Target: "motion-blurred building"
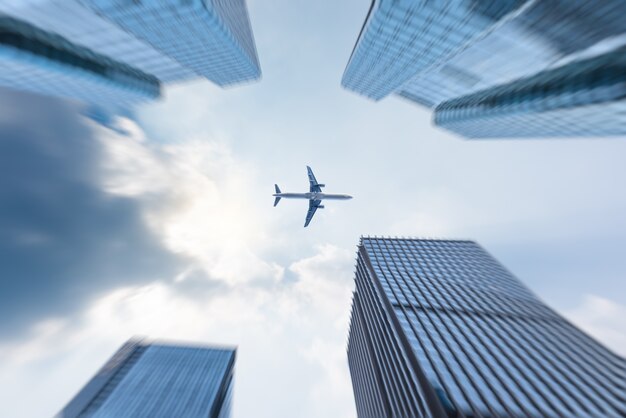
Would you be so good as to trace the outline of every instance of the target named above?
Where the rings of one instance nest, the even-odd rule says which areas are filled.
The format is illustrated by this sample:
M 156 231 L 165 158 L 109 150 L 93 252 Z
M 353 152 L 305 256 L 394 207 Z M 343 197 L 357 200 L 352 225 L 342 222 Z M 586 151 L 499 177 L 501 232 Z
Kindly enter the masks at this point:
M 356 404 L 359 417 L 601 417 L 626 417 L 626 360 L 610 351 L 549 308 L 475 242 L 464 241 L 376 238 L 362 238 L 358 251 L 356 282 L 348 344 L 348 358 Z
M 66 97 L 91 103 L 96 102 L 106 105 L 128 107 L 140 101 L 157 98 L 160 94 L 160 83 L 157 78 L 121 62 L 116 61 L 73 43 L 55 34 L 41 30 L 23 21 L 0 15 L 0 59 L 3 63 L 0 67 L 0 85 L 9 86 L 16 89 L 55 96 Z
M 165 0 L 156 2 L 115 0 L 0 0 L 0 14 L 17 19 L 31 25 L 37 30 L 62 38 L 67 42 L 113 61 L 121 63 L 154 77 L 164 84 L 204 77 L 221 86 L 226 86 L 258 79 L 261 73 L 246 6 L 245 0 L 189 0 Z M 0 77 L 12 63 L 9 58 L 3 57 L 0 67 Z M 54 94 L 49 91 L 38 91 L 42 93 L 75 98 L 60 87 Z M 46 61 L 39 61 L 40 73 L 49 71 L 50 67 Z M 20 89 L 21 87 L 0 78 L 0 84 L 6 87 Z M 89 103 L 102 104 L 98 98 L 92 97 Z M 34 78 L 32 84 L 39 84 Z
M 577 60 L 554 69 L 542 71 L 533 76 L 523 78 L 443 102 L 437 106 L 435 113 L 435 124 L 468 137 L 504 137 L 514 135 L 520 137 L 575 136 L 599 136 L 622 135 L 626 133 L 626 47 L 621 47 L 614 51 L 590 58 Z
M 124 344 L 56 417 L 63 418 L 113 417 L 120 418 L 167 418 L 176 417 L 199 418 L 225 418 L 230 417 L 236 349 L 193 346 L 142 342 L 138 340 L 132 340 Z
M 245 0 L 198 0 L 186 1 L 182 0 L 130 2 L 126 0 L 83 0 L 81 1 L 102 16 L 176 61 L 199 76 L 207 78 L 220 86 L 226 86 L 260 78 L 260 68 L 246 7 Z
M 583 0 L 511 0 L 501 1 L 451 0 L 428 2 L 405 0 L 374 0 L 343 75 L 342 86 L 377 101 L 393 93 L 419 104 L 434 109 L 454 99 L 494 90 L 548 71 L 555 70 L 548 86 L 552 91 L 562 90 L 563 76 L 585 71 L 587 59 L 596 58 L 598 63 L 610 65 L 616 57 L 615 52 L 626 43 L 626 28 L 619 19 L 626 11 L 626 3 L 620 0 L 601 0 L 590 2 Z M 466 137 L 579 136 L 620 135 L 626 133 L 625 124 L 613 124 L 611 128 L 605 127 L 603 121 L 618 117 L 617 108 L 625 106 L 622 99 L 614 97 L 590 100 L 596 86 L 588 81 L 578 88 L 579 96 L 570 101 L 566 92 L 548 115 L 543 115 L 543 107 L 530 105 L 524 121 L 532 124 L 539 120 L 535 130 L 519 130 L 517 124 L 506 127 L 506 119 L 477 117 L 476 124 L 482 124 L 481 129 L 450 124 L 448 117 L 435 116 L 436 123 Z M 558 127 L 568 124 L 571 112 L 554 112 L 557 108 L 578 109 L 578 129 L 561 130 L 557 128 L 544 129 L 546 120 Z M 555 71 L 564 67 L 567 71 Z

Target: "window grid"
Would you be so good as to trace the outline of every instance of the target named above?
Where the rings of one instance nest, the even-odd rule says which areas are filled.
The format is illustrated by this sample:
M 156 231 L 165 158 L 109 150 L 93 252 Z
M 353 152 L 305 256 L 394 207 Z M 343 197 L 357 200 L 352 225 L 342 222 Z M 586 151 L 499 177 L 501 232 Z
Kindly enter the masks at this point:
M 414 385 L 426 399 L 434 392 L 440 406 L 449 411 L 457 411 L 464 415 L 521 417 L 594 416 L 618 417 L 626 415 L 623 378 L 626 362 L 571 325 L 543 303 L 518 280 L 478 245 L 470 241 L 362 238 L 357 261 L 355 307 L 359 299 L 362 309 L 353 309 L 351 327 L 369 328 L 363 321 L 394 329 L 379 336 L 393 335 L 389 341 L 365 333 L 358 343 L 349 344 L 348 353 L 371 340 L 373 358 L 359 357 L 358 361 L 375 363 L 388 382 L 397 382 L 398 386 L 386 386 L 381 396 L 408 403 L 405 379 L 425 376 L 426 386 L 419 382 Z M 398 375 L 397 363 L 390 368 L 391 363 L 412 358 L 419 370 Z M 356 408 L 362 401 L 355 387 Z M 373 380 L 368 382 L 370 388 L 381 384 Z M 390 393 L 395 387 L 403 388 L 401 392 Z M 356 312 L 360 312 L 361 320 L 355 320 Z M 351 371 L 358 366 L 351 360 Z M 391 347 L 392 357 L 386 353 Z

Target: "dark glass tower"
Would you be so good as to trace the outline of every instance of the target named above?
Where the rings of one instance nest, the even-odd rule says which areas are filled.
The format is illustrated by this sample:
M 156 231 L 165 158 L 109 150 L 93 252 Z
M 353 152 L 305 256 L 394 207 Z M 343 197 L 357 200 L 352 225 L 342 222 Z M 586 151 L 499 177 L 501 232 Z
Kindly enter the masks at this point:
M 578 329 L 545 305 L 518 280 L 476 243 L 469 241 L 363 238 L 359 247 L 356 271 L 356 282 L 348 344 L 348 358 L 359 417 L 626 417 L 626 360 L 618 356 Z
M 115 417 L 120 418 L 165 418 L 175 417 L 198 418 L 228 418 L 230 414 L 236 349 L 204 347 L 149 343 L 132 340 L 124 344 L 57 416 L 61 418 Z

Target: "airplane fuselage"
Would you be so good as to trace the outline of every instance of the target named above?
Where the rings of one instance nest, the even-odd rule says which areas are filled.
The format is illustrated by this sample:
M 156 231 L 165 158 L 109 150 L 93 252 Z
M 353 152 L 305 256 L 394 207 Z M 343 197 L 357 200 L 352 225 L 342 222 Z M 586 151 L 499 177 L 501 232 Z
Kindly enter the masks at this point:
M 274 207 L 276 207 L 281 199 L 281 198 L 292 199 L 302 199 L 308 200 L 308 209 L 304 225 L 305 229 L 308 226 L 311 220 L 318 209 L 323 209 L 322 200 L 347 200 L 352 199 L 352 196 L 343 194 L 327 194 L 322 192 L 322 188 L 326 186 L 318 182 L 310 167 L 307 165 L 307 172 L 309 183 L 309 192 L 305 193 L 283 193 L 277 184 L 274 185 L 275 191 L 273 195 L 275 198 L 274 203 Z
M 296 199 L 319 200 L 347 200 L 352 199 L 352 196 L 347 195 L 343 194 L 330 194 L 318 192 L 310 192 L 306 193 L 276 193 L 272 196 L 289 199 Z

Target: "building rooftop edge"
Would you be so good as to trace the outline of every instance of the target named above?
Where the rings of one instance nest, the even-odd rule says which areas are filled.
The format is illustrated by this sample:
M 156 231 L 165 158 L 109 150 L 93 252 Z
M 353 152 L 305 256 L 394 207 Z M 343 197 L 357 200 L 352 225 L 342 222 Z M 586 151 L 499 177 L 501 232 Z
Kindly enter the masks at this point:
M 222 344 L 217 344 L 194 341 L 177 340 L 173 339 L 149 338 L 138 336 L 134 336 L 125 342 L 128 343 L 136 343 L 142 346 L 153 346 L 187 348 L 209 349 L 236 352 L 238 348 L 238 345 Z
M 463 238 L 456 239 L 452 238 L 425 237 L 397 236 L 381 236 L 373 235 L 375 236 L 367 235 L 361 235 L 360 238 L 361 241 L 366 240 L 396 240 L 419 241 L 426 241 L 449 242 L 467 242 L 476 243 L 476 241 L 471 239 Z

